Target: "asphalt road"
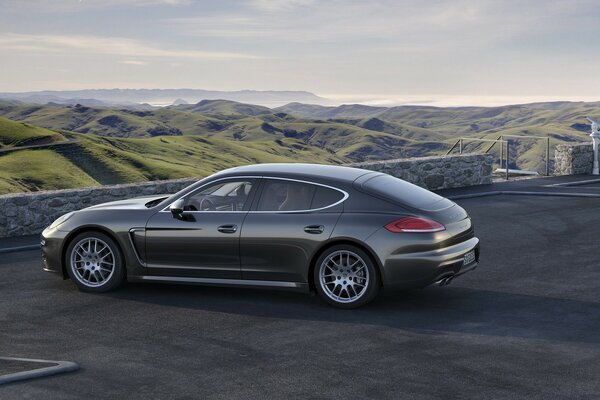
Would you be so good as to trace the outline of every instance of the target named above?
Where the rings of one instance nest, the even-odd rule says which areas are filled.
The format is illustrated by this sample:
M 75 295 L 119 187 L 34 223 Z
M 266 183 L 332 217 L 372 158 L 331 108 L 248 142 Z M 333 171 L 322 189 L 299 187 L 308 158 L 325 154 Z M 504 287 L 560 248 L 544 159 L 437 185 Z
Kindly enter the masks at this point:
M 399 293 L 386 292 L 363 309 L 347 311 L 330 308 L 316 297 L 285 292 L 130 283 L 115 293 L 96 295 L 79 293 L 72 283 L 40 270 L 38 251 L 0 254 L 0 356 L 69 360 L 81 364 L 79 372 L 0 386 L 0 399 L 41 398 L 57 399 L 108 398 L 147 399 L 215 398 L 230 399 L 296 398 L 453 399 L 600 399 L 600 198 L 496 196 L 458 201 L 470 212 L 482 243 L 480 267 L 443 288 L 436 287 Z

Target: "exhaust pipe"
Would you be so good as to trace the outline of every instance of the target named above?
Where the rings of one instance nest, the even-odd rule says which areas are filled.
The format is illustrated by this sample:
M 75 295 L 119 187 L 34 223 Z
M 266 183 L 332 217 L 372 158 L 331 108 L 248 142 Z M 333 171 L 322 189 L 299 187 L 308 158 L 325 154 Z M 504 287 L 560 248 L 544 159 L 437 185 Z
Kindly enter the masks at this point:
M 451 276 L 447 276 L 435 282 L 435 285 L 440 286 L 440 287 L 449 285 L 452 280 L 453 280 L 454 276 L 455 275 L 449 275 Z

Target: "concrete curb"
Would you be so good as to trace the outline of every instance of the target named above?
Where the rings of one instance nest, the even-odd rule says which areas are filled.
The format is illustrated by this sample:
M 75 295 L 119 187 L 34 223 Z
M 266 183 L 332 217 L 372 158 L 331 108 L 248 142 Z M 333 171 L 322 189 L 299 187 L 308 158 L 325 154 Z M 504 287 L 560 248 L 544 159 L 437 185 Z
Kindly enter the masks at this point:
M 31 370 L 18 372 L 4 375 L 0 375 L 0 385 L 23 380 L 44 377 L 62 373 L 77 371 L 79 369 L 79 365 L 73 362 L 67 361 L 58 361 L 35 359 L 4 357 L 0 357 L 0 360 L 30 362 L 34 363 L 55 364 L 54 366 L 39 368 Z
M 550 187 L 573 186 L 582 186 L 588 184 L 600 183 L 600 179 L 589 179 L 591 180 L 586 180 L 571 182 L 559 183 L 547 185 L 543 186 Z
M 12 247 L 4 248 L 0 248 L 0 254 L 23 251 L 34 250 L 40 249 L 40 244 L 37 244 L 33 245 L 28 245 Z

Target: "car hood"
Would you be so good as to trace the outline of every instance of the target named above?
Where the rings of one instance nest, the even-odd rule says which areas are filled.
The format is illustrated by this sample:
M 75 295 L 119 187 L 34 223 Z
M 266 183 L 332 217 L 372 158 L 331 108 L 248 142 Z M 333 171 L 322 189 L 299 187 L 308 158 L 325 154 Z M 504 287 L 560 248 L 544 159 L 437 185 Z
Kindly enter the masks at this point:
M 113 209 L 148 209 L 145 205 L 149 202 L 156 200 L 162 199 L 168 197 L 168 195 L 156 195 L 154 196 L 150 196 L 138 197 L 130 199 L 116 201 L 104 203 L 92 206 L 85 209 L 86 210 Z

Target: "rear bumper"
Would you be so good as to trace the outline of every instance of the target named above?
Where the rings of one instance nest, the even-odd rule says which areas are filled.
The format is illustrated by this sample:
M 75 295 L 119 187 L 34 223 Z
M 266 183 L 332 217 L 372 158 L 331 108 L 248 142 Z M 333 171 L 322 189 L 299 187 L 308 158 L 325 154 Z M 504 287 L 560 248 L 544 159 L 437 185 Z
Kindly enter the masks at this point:
M 473 237 L 463 242 L 440 249 L 415 253 L 395 254 L 390 255 L 383 264 L 383 280 L 384 286 L 398 288 L 409 288 L 424 287 L 451 276 L 459 276 L 476 268 L 479 263 L 479 238 Z M 475 251 L 475 260 L 467 265 L 463 265 L 464 256 L 471 251 Z

